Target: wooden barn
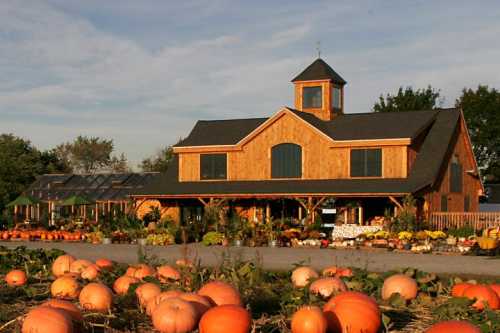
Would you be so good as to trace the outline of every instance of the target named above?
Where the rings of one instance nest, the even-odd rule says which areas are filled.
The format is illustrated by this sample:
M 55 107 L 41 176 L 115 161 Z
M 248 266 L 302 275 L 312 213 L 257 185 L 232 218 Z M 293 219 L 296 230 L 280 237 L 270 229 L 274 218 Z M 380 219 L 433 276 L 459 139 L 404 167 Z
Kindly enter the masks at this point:
M 483 190 L 462 111 L 458 109 L 378 113 L 344 113 L 344 94 L 346 81 L 321 59 L 317 59 L 292 80 L 295 93 L 295 107 L 283 107 L 268 118 L 197 121 L 188 137 L 174 147 L 175 159 L 169 171 L 134 195 L 137 207 L 153 205 L 161 206 L 163 215 L 178 221 L 189 219 L 200 219 L 204 206 L 217 205 L 232 208 L 255 222 L 284 216 L 301 220 L 323 214 L 324 219 L 333 219 L 337 223 L 350 223 L 369 224 L 385 214 L 396 214 L 404 197 L 411 194 L 416 200 L 419 217 L 427 218 L 431 212 L 444 211 L 452 212 L 477 211 Z

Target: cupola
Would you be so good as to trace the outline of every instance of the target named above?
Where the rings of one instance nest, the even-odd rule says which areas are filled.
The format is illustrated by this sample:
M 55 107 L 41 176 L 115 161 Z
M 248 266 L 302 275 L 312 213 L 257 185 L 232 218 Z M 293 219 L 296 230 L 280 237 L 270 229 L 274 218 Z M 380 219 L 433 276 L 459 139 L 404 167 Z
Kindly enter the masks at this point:
M 344 87 L 347 82 L 324 61 L 320 58 L 318 58 L 297 76 L 292 81 L 295 86 L 295 109 L 313 114 L 317 117 L 323 120 L 328 121 L 332 120 L 337 115 L 343 113 L 344 107 Z

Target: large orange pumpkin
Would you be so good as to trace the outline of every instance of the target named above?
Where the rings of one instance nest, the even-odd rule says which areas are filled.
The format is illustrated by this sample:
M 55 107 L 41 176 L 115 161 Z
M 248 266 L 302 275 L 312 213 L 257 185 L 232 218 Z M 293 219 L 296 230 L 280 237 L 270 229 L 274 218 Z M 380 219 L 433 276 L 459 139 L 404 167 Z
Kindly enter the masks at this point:
M 180 291 L 175 290 L 171 290 L 169 291 L 165 291 L 154 297 L 149 300 L 146 305 L 146 314 L 150 316 L 151 316 L 157 306 L 164 301 L 170 298 L 179 298 L 183 293 Z
M 80 304 L 84 309 L 93 311 L 98 312 L 107 312 L 111 309 L 113 298 L 112 291 L 108 287 L 103 284 L 99 283 L 90 283 L 83 288 L 80 294 L 79 299 Z
M 76 299 L 78 296 L 80 291 L 80 287 L 78 282 L 75 278 L 68 276 L 61 276 L 54 281 L 51 285 L 51 293 L 52 297 L 59 298 Z
M 20 286 L 25 285 L 27 281 L 27 277 L 25 272 L 21 270 L 12 270 L 5 276 L 5 280 L 8 285 L 11 286 Z
M 156 275 L 156 271 L 151 267 L 145 264 L 140 264 L 134 267 L 133 275 L 132 276 L 140 280 L 141 280 L 146 277 L 153 277 Z
M 327 277 L 325 278 L 321 278 L 315 281 L 311 284 L 309 288 L 311 293 L 319 295 L 325 298 L 330 297 L 333 293 L 347 291 L 347 288 L 344 282 L 340 278 L 334 277 Z
M 164 283 L 168 282 L 169 280 L 178 281 L 181 277 L 181 275 L 179 271 L 172 267 L 168 265 L 164 265 L 157 268 L 157 274 L 160 281 Z
M 215 305 L 224 305 L 228 304 L 237 305 L 242 305 L 241 297 L 239 292 L 231 285 L 221 281 L 213 281 L 204 285 L 198 292 L 199 295 L 205 296 L 209 298 Z
M 170 298 L 159 304 L 155 309 L 152 315 L 153 326 L 162 333 L 185 333 L 193 331 L 195 329 L 197 322 L 197 314 L 196 310 L 192 304 L 179 298 Z
M 390 298 L 394 294 L 400 294 L 405 300 L 409 300 L 413 299 L 417 296 L 418 290 L 418 285 L 414 279 L 404 274 L 397 274 L 391 276 L 385 280 L 381 291 L 382 299 L 386 300 Z
M 22 326 L 22 333 L 73 333 L 73 324 L 70 315 L 65 310 L 53 308 L 51 307 L 41 306 L 33 309 L 27 314 Z
M 291 278 L 292 282 L 295 287 L 302 288 L 304 287 L 313 280 L 319 277 L 318 273 L 309 267 L 297 267 L 292 273 Z
M 458 283 L 454 285 L 453 286 L 451 290 L 451 295 L 454 297 L 463 297 L 464 291 L 469 287 L 473 285 L 470 283 Z
M 95 264 L 91 264 L 91 265 L 85 268 L 81 273 L 81 278 L 88 280 L 93 280 L 97 278 L 100 272 L 100 268 L 96 265 Z
M 206 297 L 204 296 L 199 295 L 195 293 L 185 293 L 179 296 L 179 298 L 189 302 L 194 306 L 196 310 L 198 315 L 198 319 L 207 311 L 212 307 L 211 301 Z
M 199 323 L 199 333 L 216 333 L 227 332 L 229 328 L 231 333 L 247 333 L 250 331 L 251 323 L 251 317 L 248 311 L 242 307 L 237 305 L 220 305 L 222 306 L 217 306 L 210 309 L 203 315 Z
M 103 258 L 96 260 L 95 263 L 98 267 L 102 269 L 110 270 L 112 269 L 114 264 L 113 263 L 111 260 Z
M 113 285 L 113 289 L 117 294 L 122 295 L 126 294 L 131 284 L 139 283 L 139 280 L 133 277 L 124 275 L 115 280 L 114 284 Z
M 500 284 L 491 284 L 490 287 L 493 291 L 495 291 L 499 298 L 500 296 Z
M 325 317 L 322 311 L 319 307 L 315 306 L 306 306 L 301 308 L 293 314 L 291 321 L 291 329 L 292 333 L 325 333 L 327 329 L 327 322 Z
M 137 297 L 140 305 L 142 307 L 146 306 L 147 302 L 161 293 L 161 289 L 156 284 L 152 283 L 147 283 L 140 285 L 135 291 Z
M 53 262 L 52 267 L 52 272 L 54 276 L 59 277 L 70 271 L 70 267 L 72 263 L 76 260 L 73 256 L 69 255 L 63 255 L 61 256 L 60 256 Z
M 467 321 L 452 320 L 450 321 L 440 322 L 434 325 L 424 332 L 426 333 L 480 333 L 481 331 L 480 329 Z
M 70 268 L 70 272 L 73 273 L 80 274 L 88 267 L 92 265 L 93 265 L 93 263 L 87 260 L 83 259 L 78 259 L 71 263 Z
M 500 300 L 498 295 L 489 286 L 485 285 L 473 285 L 465 289 L 463 296 L 470 299 L 475 299 L 476 301 L 472 306 L 478 310 L 482 310 L 488 305 L 490 309 L 496 310 L 500 308 Z
M 372 298 L 362 293 L 347 291 L 340 294 L 330 299 L 324 306 L 323 311 L 328 323 L 328 329 L 330 332 L 341 333 L 377 333 L 381 325 L 381 313 L 376 301 Z
M 79 308 L 77 307 L 72 303 L 64 300 L 56 299 L 51 299 L 40 305 L 64 310 L 69 314 L 74 321 L 83 321 L 83 317 Z

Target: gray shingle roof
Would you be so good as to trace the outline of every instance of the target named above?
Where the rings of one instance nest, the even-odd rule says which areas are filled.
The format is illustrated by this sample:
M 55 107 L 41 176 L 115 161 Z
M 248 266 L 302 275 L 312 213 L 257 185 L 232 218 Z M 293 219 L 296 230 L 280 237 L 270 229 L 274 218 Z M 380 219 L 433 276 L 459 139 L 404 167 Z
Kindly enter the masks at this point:
M 345 85 L 347 82 L 337 73 L 324 61 L 320 58 L 318 58 L 304 70 L 292 80 L 292 82 L 301 81 L 325 80 L 329 80 L 340 85 Z

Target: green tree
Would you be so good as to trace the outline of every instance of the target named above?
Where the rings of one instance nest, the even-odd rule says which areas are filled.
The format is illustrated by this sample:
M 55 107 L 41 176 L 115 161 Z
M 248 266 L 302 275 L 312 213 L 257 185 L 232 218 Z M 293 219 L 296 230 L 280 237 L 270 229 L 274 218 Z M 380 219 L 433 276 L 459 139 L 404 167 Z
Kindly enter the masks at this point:
M 500 155 L 500 91 L 480 84 L 477 89 L 463 89 L 462 94 L 456 101 L 455 105 L 463 110 L 464 117 L 467 123 L 473 147 L 474 153 L 484 180 L 492 182 L 500 182 L 500 163 L 499 159 Z
M 74 173 L 95 173 L 99 171 L 108 170 L 111 168 L 113 163 L 112 154 L 114 147 L 113 140 L 108 140 L 97 137 L 78 136 L 74 141 L 62 144 L 56 147 L 56 151 L 59 158 L 69 165 L 70 165 Z
M 168 168 L 174 157 L 173 144 L 163 148 L 159 151 L 153 156 L 143 159 L 139 166 L 143 172 L 165 172 Z
M 429 85 L 427 88 L 414 90 L 411 86 L 406 88 L 400 87 L 396 95 L 387 94 L 386 96 L 380 95 L 379 100 L 373 107 L 373 112 L 387 112 L 408 111 L 427 110 L 434 109 L 440 106 L 441 102 L 440 97 L 440 91 L 433 88 Z

